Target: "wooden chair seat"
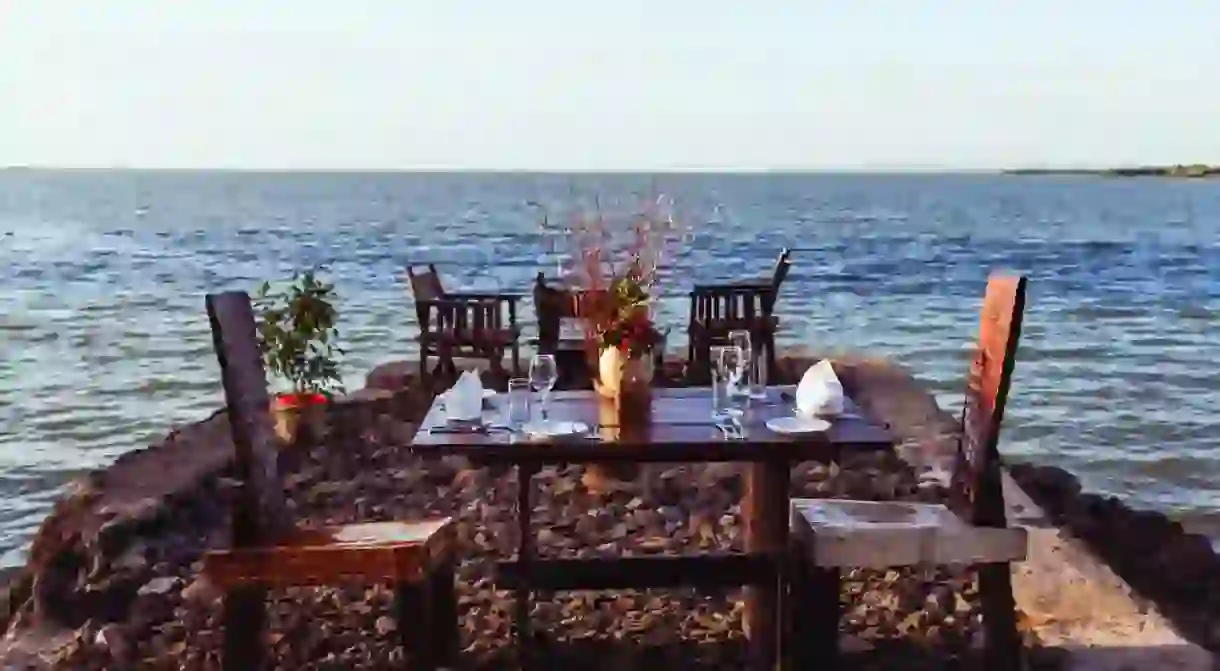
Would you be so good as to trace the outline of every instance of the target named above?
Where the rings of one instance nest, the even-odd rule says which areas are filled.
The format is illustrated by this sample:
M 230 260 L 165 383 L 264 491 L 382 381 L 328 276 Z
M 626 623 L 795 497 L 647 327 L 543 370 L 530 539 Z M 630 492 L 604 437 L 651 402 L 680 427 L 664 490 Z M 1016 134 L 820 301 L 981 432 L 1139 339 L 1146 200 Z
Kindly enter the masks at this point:
M 794 539 L 805 550 L 807 563 L 818 567 L 837 568 L 841 567 L 880 568 L 913 566 L 921 564 L 942 565 L 971 565 L 1025 560 L 1027 550 L 1027 533 L 1023 528 L 976 527 L 966 522 L 945 505 L 889 501 L 885 502 L 826 499 L 794 499 L 792 503 L 791 530 Z
M 423 580 L 435 559 L 449 554 L 452 524 L 450 517 L 418 522 L 382 522 L 297 530 L 280 540 L 265 547 L 236 549 L 208 552 L 204 558 L 204 573 L 218 586 L 225 589 L 236 585 L 255 584 L 271 587 L 328 585 L 343 581 L 403 583 Z

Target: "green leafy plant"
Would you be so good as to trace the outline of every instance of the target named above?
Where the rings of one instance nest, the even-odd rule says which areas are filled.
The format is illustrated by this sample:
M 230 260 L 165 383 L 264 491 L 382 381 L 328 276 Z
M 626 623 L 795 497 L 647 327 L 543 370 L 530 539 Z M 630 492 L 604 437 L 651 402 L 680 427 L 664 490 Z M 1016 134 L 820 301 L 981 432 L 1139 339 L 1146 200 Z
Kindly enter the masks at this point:
M 258 339 L 265 365 L 272 374 L 288 382 L 295 394 L 320 394 L 329 398 L 336 392 L 344 392 L 336 358 L 345 352 L 338 346 L 337 311 L 333 304 L 335 297 L 334 285 L 319 281 L 314 270 L 294 274 L 292 281 L 287 287 L 274 291 L 268 282 L 261 286 L 254 303 L 259 312 Z

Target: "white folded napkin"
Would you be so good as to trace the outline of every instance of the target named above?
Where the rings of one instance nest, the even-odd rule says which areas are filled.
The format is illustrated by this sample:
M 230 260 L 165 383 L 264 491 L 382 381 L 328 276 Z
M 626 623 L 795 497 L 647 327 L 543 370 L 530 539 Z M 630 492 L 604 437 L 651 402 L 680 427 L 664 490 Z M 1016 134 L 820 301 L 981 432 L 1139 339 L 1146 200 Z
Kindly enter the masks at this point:
M 844 413 L 844 397 L 842 384 L 835 373 L 829 360 L 823 360 L 809 368 L 803 376 L 795 393 L 797 414 L 809 416 L 819 415 L 832 416 Z
M 466 371 L 459 378 L 453 386 L 445 394 L 445 410 L 449 419 L 465 421 L 479 419 L 482 413 L 483 395 L 483 387 L 480 377 L 472 371 Z

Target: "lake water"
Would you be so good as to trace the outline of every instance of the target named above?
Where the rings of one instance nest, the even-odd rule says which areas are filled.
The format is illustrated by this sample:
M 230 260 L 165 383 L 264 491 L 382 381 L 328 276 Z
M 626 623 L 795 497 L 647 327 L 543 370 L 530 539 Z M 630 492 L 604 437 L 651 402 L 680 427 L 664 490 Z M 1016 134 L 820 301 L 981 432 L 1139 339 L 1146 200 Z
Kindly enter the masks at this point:
M 64 481 L 163 436 L 171 425 L 203 418 L 221 399 L 203 303 L 204 292 L 237 288 L 253 290 L 262 280 L 288 277 L 294 269 L 326 263 L 340 293 L 349 387 L 358 387 L 371 365 L 413 356 L 414 317 L 401 272 L 408 263 L 436 262 L 453 288 L 525 290 L 539 268 L 554 273 L 556 237 L 539 232 L 537 202 L 556 212 L 598 197 L 613 214 L 657 192 L 673 197 L 678 220 L 691 226 L 685 245 L 671 260 L 663 294 L 664 317 L 676 327 L 670 346 L 685 346 L 683 288 L 693 282 L 766 274 L 781 246 L 793 246 L 795 264 L 779 303 L 787 341 L 820 350 L 856 350 L 895 357 L 931 383 L 947 404 L 958 404 L 988 270 L 1019 270 L 1030 277 L 1030 299 L 1002 448 L 1006 454 L 1069 468 L 1093 488 L 1176 515 L 1190 527 L 1220 536 L 1220 279 L 1220 182 L 980 175 L 636 175 L 217 173 L 0 170 L 0 566 L 15 564 Z

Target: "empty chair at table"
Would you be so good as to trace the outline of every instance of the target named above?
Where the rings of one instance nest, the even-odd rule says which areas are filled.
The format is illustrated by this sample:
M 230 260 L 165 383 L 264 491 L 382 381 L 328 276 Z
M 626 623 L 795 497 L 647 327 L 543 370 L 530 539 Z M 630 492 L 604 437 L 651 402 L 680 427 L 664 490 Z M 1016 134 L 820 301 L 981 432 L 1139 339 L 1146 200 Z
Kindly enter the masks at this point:
M 415 301 L 416 315 L 420 333 L 417 338 L 420 358 L 420 376 L 426 378 L 439 378 L 438 382 L 449 382 L 457 377 L 456 359 L 479 359 L 488 361 L 492 371 L 500 377 L 504 377 L 503 360 L 506 353 L 511 353 L 513 375 L 521 373 L 519 344 L 520 330 L 517 324 L 517 304 L 519 296 L 504 293 L 472 292 L 451 292 L 444 289 L 435 266 L 429 263 L 427 271 L 419 272 L 408 266 L 408 277 Z M 429 371 L 428 358 L 436 358 L 436 366 Z
M 240 482 L 232 514 L 232 548 L 207 552 L 203 564 L 204 575 L 226 592 L 223 620 L 223 669 L 234 671 L 265 668 L 265 599 L 267 588 L 355 583 L 392 585 L 395 591 L 398 633 L 415 669 L 453 665 L 459 648 L 457 604 L 455 600 L 453 526 L 449 518 L 298 528 L 290 518 L 278 472 L 278 451 L 270 420 L 268 395 L 249 297 L 240 291 L 208 296 L 206 302 L 225 394 L 227 414 L 235 449 L 234 472 Z
M 591 300 L 596 300 L 596 295 L 589 291 L 559 288 L 549 285 L 543 273 L 538 272 L 533 291 L 533 297 L 537 321 L 538 335 L 535 343 L 538 353 L 554 355 L 558 367 L 559 377 L 556 387 L 560 389 L 587 388 L 591 387 L 591 369 L 594 345 L 589 341 L 584 328 L 578 328 L 567 334 L 563 333 L 565 324 L 576 322 L 588 316 L 588 305 Z
M 696 285 L 690 293 L 690 311 L 688 329 L 688 377 L 699 382 L 710 377 L 710 350 L 714 346 L 727 344 L 731 331 L 742 330 L 749 331 L 755 356 L 763 356 L 761 364 L 766 366 L 769 380 L 775 375 L 775 335 L 779 326 L 774 310 L 779 293 L 791 267 L 790 250 L 784 248 L 777 259 L 770 278 L 708 285 Z
M 975 358 L 969 373 L 959 441 L 950 479 L 950 505 L 795 498 L 792 503 L 793 568 L 790 585 L 792 641 L 796 658 L 831 665 L 838 653 L 840 569 L 854 567 L 877 569 L 921 565 L 977 565 L 986 640 L 987 667 L 995 671 L 1020 668 L 1021 645 L 1016 628 L 1015 606 L 1011 586 L 1010 563 L 1026 558 L 1027 537 L 1024 529 L 1007 527 L 998 439 L 1014 365 L 1024 308 L 1026 282 L 1024 278 L 993 276 L 988 282 Z

